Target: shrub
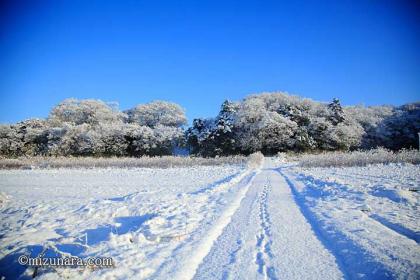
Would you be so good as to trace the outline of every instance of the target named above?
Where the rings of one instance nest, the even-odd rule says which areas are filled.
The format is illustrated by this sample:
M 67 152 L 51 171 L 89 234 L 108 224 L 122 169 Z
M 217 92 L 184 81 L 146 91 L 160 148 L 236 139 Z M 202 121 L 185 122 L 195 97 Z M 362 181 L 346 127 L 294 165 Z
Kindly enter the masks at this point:
M 258 168 L 262 167 L 262 165 L 264 161 L 264 155 L 260 152 L 255 152 L 248 156 L 248 167 L 251 168 Z

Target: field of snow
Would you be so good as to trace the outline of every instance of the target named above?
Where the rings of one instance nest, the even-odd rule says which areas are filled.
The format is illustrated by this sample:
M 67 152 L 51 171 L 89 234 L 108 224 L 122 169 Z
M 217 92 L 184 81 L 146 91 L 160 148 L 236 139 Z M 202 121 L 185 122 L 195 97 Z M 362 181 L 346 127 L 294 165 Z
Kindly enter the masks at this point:
M 282 173 L 285 177 L 289 186 L 295 194 L 296 202 L 301 208 L 314 231 L 334 255 L 347 277 L 353 279 L 359 278 L 366 279 L 420 279 L 420 217 L 419 208 L 420 166 L 408 164 L 392 164 L 388 165 L 373 165 L 365 167 L 327 168 L 311 168 L 305 169 L 294 167 L 282 167 Z
M 373 165 L 365 167 L 323 168 L 304 168 L 267 157 L 262 167 L 247 168 L 233 165 L 156 169 L 140 168 L 13 170 L 0 170 L 0 275 L 8 279 L 23 278 L 51 279 L 72 278 L 115 279 L 369 279 L 420 279 L 420 241 L 419 205 L 420 165 Z M 18 264 L 17 257 L 23 254 L 36 257 L 42 253 L 46 256 L 112 257 L 115 263 L 113 268 L 28 268 Z

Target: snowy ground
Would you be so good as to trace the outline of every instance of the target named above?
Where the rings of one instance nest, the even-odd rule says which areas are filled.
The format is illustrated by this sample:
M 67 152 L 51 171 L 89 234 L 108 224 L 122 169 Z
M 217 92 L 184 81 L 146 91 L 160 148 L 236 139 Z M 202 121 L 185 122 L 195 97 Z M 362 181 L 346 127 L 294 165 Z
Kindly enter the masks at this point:
M 18 265 L 17 256 L 25 254 L 35 257 L 44 252 L 46 256 L 113 257 L 116 267 L 106 269 L 76 268 L 37 269 L 36 274 L 39 279 L 83 278 L 110 279 L 340 279 L 420 279 L 420 229 L 418 208 L 419 204 L 420 165 L 396 165 L 341 168 L 317 168 L 305 169 L 273 159 L 266 159 L 262 169 L 248 169 L 237 166 L 229 166 L 159 169 L 112 169 L 0 170 L 0 274 L 10 278 L 32 278 L 35 269 Z

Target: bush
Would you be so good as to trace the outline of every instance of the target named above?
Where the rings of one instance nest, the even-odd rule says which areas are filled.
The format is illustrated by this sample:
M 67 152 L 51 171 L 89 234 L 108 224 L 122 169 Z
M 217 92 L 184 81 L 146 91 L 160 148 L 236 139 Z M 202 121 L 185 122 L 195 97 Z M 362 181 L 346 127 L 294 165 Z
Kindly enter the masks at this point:
M 261 168 L 264 161 L 264 155 L 260 152 L 256 152 L 248 156 L 248 167 L 251 168 Z

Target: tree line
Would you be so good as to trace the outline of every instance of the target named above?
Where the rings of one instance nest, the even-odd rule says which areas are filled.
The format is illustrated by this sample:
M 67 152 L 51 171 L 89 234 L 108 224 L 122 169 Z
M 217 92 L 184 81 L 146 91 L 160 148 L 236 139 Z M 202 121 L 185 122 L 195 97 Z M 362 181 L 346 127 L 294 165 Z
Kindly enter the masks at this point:
M 367 149 L 382 147 L 394 150 L 417 147 L 418 140 L 417 135 L 420 130 L 420 103 L 413 103 L 400 106 L 342 106 L 337 98 L 328 103 L 324 103 L 282 93 L 264 93 L 249 96 L 238 102 L 224 101 L 217 117 L 194 119 L 192 125 L 188 128 L 184 108 L 172 102 L 158 101 L 140 105 L 125 111 L 120 111 L 115 103 L 106 103 L 100 100 L 87 99 L 83 100 L 67 99 L 53 108 L 46 119 L 31 119 L 16 123 L 0 125 L 0 154 L 9 157 L 42 155 L 47 156 L 154 156 L 169 155 L 185 150 L 194 155 L 209 157 L 252 153 L 258 151 L 268 154 L 291 151 L 299 152 Z

